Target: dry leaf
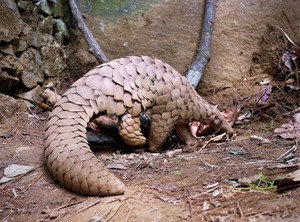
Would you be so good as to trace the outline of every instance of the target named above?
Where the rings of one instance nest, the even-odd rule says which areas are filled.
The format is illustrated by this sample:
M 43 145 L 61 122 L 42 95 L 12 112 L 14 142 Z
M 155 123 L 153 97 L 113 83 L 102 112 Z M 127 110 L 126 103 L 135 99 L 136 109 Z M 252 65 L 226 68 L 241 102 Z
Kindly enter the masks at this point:
M 265 79 L 264 79 L 258 83 L 261 85 L 266 85 L 270 83 L 271 81 L 271 79 L 267 78 Z
M 272 86 L 270 85 L 265 87 L 257 94 L 256 98 L 256 102 L 258 105 L 262 105 L 266 104 L 266 103 L 269 99 L 269 95 L 271 94 L 272 90 Z
M 275 135 L 276 135 L 284 139 L 287 139 L 300 138 L 300 113 L 295 113 L 293 117 L 293 120 L 292 120 L 287 123 L 286 123 L 279 127 L 274 130 Z
M 261 143 L 259 144 L 271 144 L 271 142 L 269 140 L 259 136 L 253 135 L 249 137 L 251 138 L 249 139 L 253 140 L 257 140 Z

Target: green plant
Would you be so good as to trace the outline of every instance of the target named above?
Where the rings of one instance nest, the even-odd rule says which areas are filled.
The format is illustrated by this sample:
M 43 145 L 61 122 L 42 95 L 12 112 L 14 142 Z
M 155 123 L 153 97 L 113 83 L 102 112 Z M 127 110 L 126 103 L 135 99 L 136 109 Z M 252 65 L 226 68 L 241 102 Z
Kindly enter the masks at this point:
M 246 190 L 257 190 L 264 191 L 274 189 L 278 188 L 277 187 L 274 180 L 267 179 L 264 173 L 263 172 L 259 172 L 258 175 L 259 175 L 259 179 L 256 181 L 251 182 L 248 187 L 239 187 L 239 189 Z
M 272 118 L 269 123 L 265 124 L 261 127 L 259 129 L 260 131 L 265 132 L 271 131 L 275 129 L 276 127 L 274 119 Z
M 182 176 L 182 171 L 178 169 L 174 171 L 175 175 L 178 176 Z

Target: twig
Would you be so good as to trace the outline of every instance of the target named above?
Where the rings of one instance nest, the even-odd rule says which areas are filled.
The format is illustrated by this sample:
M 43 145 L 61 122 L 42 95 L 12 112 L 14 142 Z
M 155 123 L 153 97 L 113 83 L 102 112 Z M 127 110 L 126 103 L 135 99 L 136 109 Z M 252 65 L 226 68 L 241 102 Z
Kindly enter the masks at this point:
M 130 217 L 134 207 L 135 207 L 135 204 L 133 204 L 125 220 L 125 222 L 129 222 L 128 221 Z
M 219 188 L 219 186 L 216 186 L 208 190 L 203 192 L 190 197 L 192 199 L 196 199 L 201 196 L 212 192 L 213 191 Z
M 114 213 L 106 219 L 105 220 L 105 221 L 109 221 L 109 220 L 113 218 L 111 217 L 114 217 L 120 208 L 125 202 L 124 202 L 119 205 Z
M 244 214 L 240 206 L 240 202 L 238 200 L 237 203 L 237 212 L 242 220 L 244 218 Z
M 97 204 L 100 202 L 101 202 L 102 199 L 100 199 L 91 204 L 76 211 L 78 212 L 75 213 L 79 213 Z
M 91 51 L 100 63 L 103 63 L 108 61 L 108 60 L 101 48 L 98 44 L 96 40 L 85 23 L 78 6 L 76 0 L 69 0 L 69 4 L 71 9 L 72 14 L 76 22 L 78 27 L 82 33 L 87 43 L 90 48 L 89 50 Z
M 212 168 L 218 168 L 218 166 L 210 164 L 200 159 L 199 159 L 203 164 L 208 166 Z
M 283 29 L 278 26 L 274 25 L 270 25 L 274 27 L 275 27 L 280 30 L 289 42 L 293 45 L 298 48 L 298 45 L 294 43 L 294 42 L 287 34 Z
M 290 153 L 295 152 L 297 150 L 297 146 L 295 144 L 294 146 L 280 156 L 276 159 L 277 161 L 281 159 L 283 157 Z
M 189 206 L 189 210 L 191 218 L 193 217 L 192 204 L 192 200 L 190 198 L 191 195 L 189 189 L 187 188 L 185 189 L 188 194 L 188 198 L 187 196 Z
M 213 170 L 211 169 L 210 169 L 206 171 L 197 177 L 193 180 L 188 183 L 190 184 L 186 184 L 182 186 L 179 186 L 179 188 L 185 188 L 194 186 L 202 182 L 200 181 L 202 180 L 198 180 L 201 178 L 205 175 L 209 173 L 209 172 Z M 193 182 L 198 181 L 195 183 Z
M 54 209 L 49 211 L 50 212 L 45 211 L 45 213 L 50 214 L 48 213 L 56 212 L 57 210 L 57 212 L 63 209 L 65 209 L 72 206 L 79 204 L 85 201 L 86 200 L 82 200 L 72 203 L 67 204 Z
M 203 21 L 202 26 L 201 38 L 197 56 L 193 63 L 192 64 L 189 68 L 186 75 L 189 82 L 196 88 L 203 74 L 205 68 L 209 60 L 210 54 L 210 49 L 212 37 L 213 27 L 216 8 L 216 0 L 206 0 L 205 7 L 205 12 Z
M 32 185 L 33 187 L 33 183 L 34 184 L 42 177 L 43 173 L 44 172 L 40 173 L 33 181 L 30 181 L 32 182 L 23 189 L 21 191 L 19 194 L 24 194 Z

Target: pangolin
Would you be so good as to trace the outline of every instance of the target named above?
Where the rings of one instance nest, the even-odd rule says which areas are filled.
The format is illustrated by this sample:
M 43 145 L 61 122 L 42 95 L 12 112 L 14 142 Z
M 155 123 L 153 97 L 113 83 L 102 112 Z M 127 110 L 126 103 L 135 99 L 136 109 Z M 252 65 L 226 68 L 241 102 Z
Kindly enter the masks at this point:
M 81 194 L 102 196 L 123 194 L 126 186 L 115 176 L 106 169 L 104 165 L 92 152 L 87 142 L 86 131 L 87 124 L 95 117 L 102 115 L 108 115 L 117 117 L 120 136 L 127 145 L 134 146 L 143 146 L 147 144 L 149 152 L 158 152 L 161 146 L 173 128 L 180 127 L 189 131 L 187 122 L 199 121 L 210 126 L 219 131 L 232 134 L 233 130 L 218 109 L 210 105 L 198 95 L 194 88 L 189 84 L 186 78 L 169 65 L 158 59 L 145 56 L 131 56 L 114 60 L 100 65 L 88 72 L 74 83 L 63 95 L 61 99 L 56 103 L 47 123 L 44 139 L 45 158 L 47 167 L 52 175 L 62 185 L 68 189 Z M 141 132 L 139 115 L 150 111 L 151 119 L 150 133 L 147 140 Z

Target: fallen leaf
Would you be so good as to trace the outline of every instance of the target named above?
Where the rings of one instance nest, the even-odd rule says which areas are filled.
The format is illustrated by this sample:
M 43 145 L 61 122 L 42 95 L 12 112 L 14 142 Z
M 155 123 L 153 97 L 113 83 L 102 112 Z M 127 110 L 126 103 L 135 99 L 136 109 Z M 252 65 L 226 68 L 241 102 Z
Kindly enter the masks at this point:
M 214 188 L 219 186 L 219 183 L 217 182 L 213 184 L 209 184 L 204 187 L 205 189 L 209 189 Z
M 265 79 L 264 79 L 258 83 L 261 85 L 266 85 L 270 83 L 271 81 L 271 79 L 267 78 Z
M 281 58 L 282 67 L 285 71 L 292 72 L 295 68 L 297 56 L 295 52 L 291 50 L 287 49 L 283 54 Z
M 269 95 L 271 94 L 272 90 L 272 86 L 270 85 L 265 87 L 257 94 L 256 98 L 256 102 L 258 105 L 262 105 L 266 104 L 266 103 L 269 99 Z
M 293 115 L 293 120 L 289 121 L 289 122 L 282 125 L 274 130 L 275 135 L 276 135 L 284 139 L 287 139 L 300 138 L 300 113 L 297 113 Z
M 34 167 L 22 165 L 14 164 L 11 165 L 5 168 L 4 173 L 5 176 L 9 178 L 11 178 L 21 175 L 25 174 L 34 170 Z
M 0 180 L 0 184 L 2 184 L 10 181 L 14 179 L 15 178 L 10 178 L 3 176 Z
M 239 116 L 238 116 L 236 121 L 235 124 L 241 124 L 245 122 L 247 123 L 250 122 L 250 119 L 252 115 L 251 112 L 247 112 L 243 114 L 242 114 Z
M 10 165 L 4 169 L 4 176 L 0 180 L 0 184 L 2 184 L 10 181 L 14 179 L 18 176 L 21 175 L 28 173 L 34 170 L 34 167 L 21 165 L 16 164 L 12 164 Z
M 229 125 L 233 126 L 237 120 L 237 118 L 239 115 L 241 111 L 241 107 L 240 105 L 236 105 L 236 107 L 230 107 L 226 109 L 222 112 L 224 116 L 224 117 L 229 124 Z
M 253 135 L 249 137 L 251 138 L 249 139 L 253 140 L 257 140 L 261 143 L 259 144 L 271 144 L 271 142 L 269 140 L 259 136 Z

